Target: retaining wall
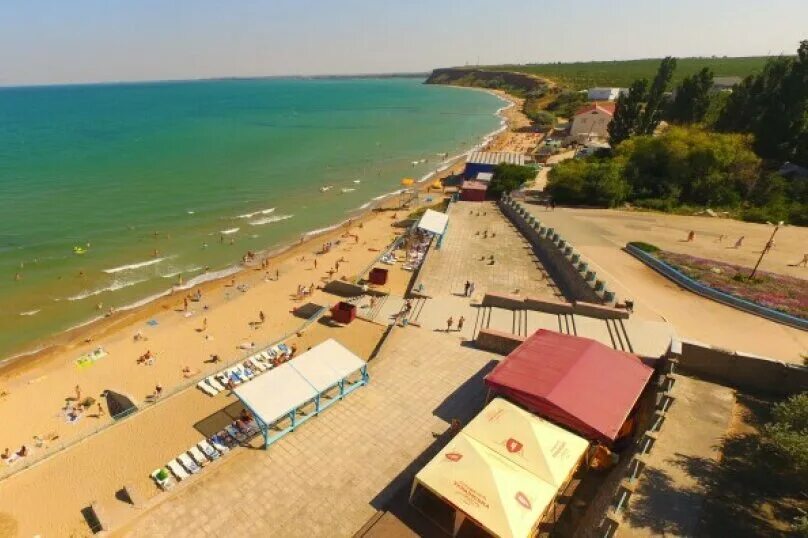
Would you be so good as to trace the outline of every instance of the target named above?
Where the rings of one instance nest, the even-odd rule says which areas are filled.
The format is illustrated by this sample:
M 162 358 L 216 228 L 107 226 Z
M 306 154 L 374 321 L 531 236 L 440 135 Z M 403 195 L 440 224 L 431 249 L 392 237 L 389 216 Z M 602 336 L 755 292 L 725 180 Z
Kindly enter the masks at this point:
M 716 348 L 700 342 L 683 340 L 679 367 L 681 371 L 731 386 L 745 390 L 786 396 L 808 390 L 808 367 L 787 363 L 764 357 Z
M 504 355 L 508 355 L 517 347 L 524 342 L 524 338 L 510 333 L 485 328 L 480 330 L 475 340 L 476 347 L 482 350 L 488 351 Z
M 610 303 L 614 301 L 614 293 L 608 290 L 605 281 L 598 279 L 596 273 L 590 270 L 587 262 L 583 261 L 580 254 L 576 252 L 571 244 L 563 238 L 552 228 L 545 227 L 518 202 L 505 194 L 498 204 L 503 213 L 528 241 L 545 269 L 568 301 L 580 301 L 592 303 Z
M 665 262 L 631 244 L 627 244 L 624 250 L 650 267 L 679 285 L 688 290 L 708 298 L 747 312 L 766 318 L 770 320 L 803 330 L 808 330 L 808 320 L 794 316 L 765 307 L 752 302 L 717 290 L 693 280 Z

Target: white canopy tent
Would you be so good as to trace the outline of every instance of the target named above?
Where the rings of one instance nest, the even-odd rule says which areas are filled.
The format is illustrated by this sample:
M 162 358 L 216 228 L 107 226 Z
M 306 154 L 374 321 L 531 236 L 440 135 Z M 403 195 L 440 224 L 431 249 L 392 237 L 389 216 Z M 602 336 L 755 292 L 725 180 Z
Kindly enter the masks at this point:
M 496 398 L 415 476 L 409 501 L 416 506 L 417 493 L 425 491 L 435 496 L 454 512 L 454 527 L 448 530 L 455 536 L 468 520 L 494 536 L 502 538 L 525 538 L 533 535 L 557 496 L 565 487 L 587 450 L 588 442 L 580 437 L 531 414 L 504 400 Z
M 440 235 L 444 235 L 448 222 L 448 214 L 442 213 L 429 209 L 427 209 L 417 225 L 417 228 L 434 234 Z
M 331 338 L 301 355 L 234 389 L 234 393 L 253 414 L 262 431 L 267 446 L 357 388 L 368 383 L 367 363 Z M 307 414 L 303 408 L 311 402 L 315 408 Z M 289 426 L 282 427 L 278 424 L 288 418 Z M 328 394 L 333 390 L 336 394 Z

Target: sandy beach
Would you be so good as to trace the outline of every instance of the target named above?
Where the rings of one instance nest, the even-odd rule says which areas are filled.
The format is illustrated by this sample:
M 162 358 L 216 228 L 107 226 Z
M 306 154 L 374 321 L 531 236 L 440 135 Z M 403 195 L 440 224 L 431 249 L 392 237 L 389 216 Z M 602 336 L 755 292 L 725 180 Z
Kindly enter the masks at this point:
M 266 345 L 286 336 L 302 350 L 334 335 L 333 330 L 317 323 L 301 334 L 293 334 L 305 320 L 292 314 L 295 308 L 307 302 L 329 307 L 339 299 L 317 288 L 333 278 L 351 280 L 367 268 L 392 241 L 405 230 L 399 224 L 416 206 L 397 211 L 398 197 L 388 198 L 375 210 L 343 226 L 294 245 L 263 263 L 258 259 L 233 276 L 203 284 L 191 291 L 201 293 L 201 300 L 185 303 L 186 290 L 54 338 L 49 351 L 6 363 L 0 371 L 0 422 L 5 426 L 0 434 L 0 452 L 8 448 L 12 455 L 25 445 L 29 454 L 12 464 L 2 463 L 2 474 L 16 471 L 64 446 L 68 449 L 0 481 L 0 529 L 10 519 L 18 535 L 62 536 L 82 531 L 81 509 L 94 497 L 121 487 L 123 481 L 133 481 L 146 497 L 157 495 L 147 473 L 165 463 L 177 449 L 199 437 L 192 424 L 226 405 L 226 401 L 206 396 L 193 386 L 202 376 L 211 374 L 249 352 L 242 347 Z M 153 395 L 158 384 L 163 389 L 158 403 L 117 424 L 111 419 L 101 394 L 108 389 L 126 395 L 139 407 Z M 341 342 L 367 359 L 382 335 L 383 326 L 361 321 L 338 333 Z M 426 192 L 432 181 L 462 169 L 462 158 L 420 186 L 420 205 L 436 204 L 442 196 Z M 67 421 L 68 407 L 78 396 L 81 401 L 88 397 L 97 401 L 74 421 Z M 408 272 L 396 271 L 391 280 L 392 291 L 402 294 L 408 282 Z M 80 368 L 76 359 L 99 348 L 106 354 Z M 514 107 L 501 111 L 510 126 L 520 119 L 519 109 Z M 299 286 L 314 287 L 313 293 L 303 299 L 296 298 Z M 507 130 L 489 142 L 499 149 L 510 149 L 502 140 Z M 328 252 L 320 253 L 324 244 L 330 242 L 334 245 Z M 51 481 L 59 483 L 53 488 L 40 488 Z M 329 272 L 340 259 L 339 269 L 330 276 Z M 215 354 L 221 358 L 221 364 L 210 361 Z M 148 353 L 151 361 L 137 360 Z M 70 491 L 82 492 L 80 497 L 71 496 Z M 35 515 L 47 511 L 47 518 Z

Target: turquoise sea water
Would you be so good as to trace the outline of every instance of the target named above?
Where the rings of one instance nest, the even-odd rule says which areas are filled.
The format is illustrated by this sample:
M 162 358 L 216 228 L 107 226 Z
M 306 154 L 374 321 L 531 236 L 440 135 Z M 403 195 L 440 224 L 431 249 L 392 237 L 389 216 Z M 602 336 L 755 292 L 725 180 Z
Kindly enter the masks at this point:
M 96 305 L 119 308 L 169 289 L 181 273 L 185 282 L 202 279 L 205 265 L 213 272 L 233 266 L 245 251 L 274 248 L 311 231 L 341 222 L 373 199 L 397 189 L 402 176 L 419 178 L 440 165 L 440 151 L 452 155 L 467 150 L 500 125 L 494 113 L 503 103 L 483 92 L 424 85 L 416 79 L 352 79 L 328 80 L 263 79 L 251 80 L 73 86 L 0 89 L 0 358 L 38 347 L 35 340 L 97 317 Z M 87 248 L 86 254 L 74 255 L 75 246 Z M 334 185 L 327 193 L 319 192 L 324 185 Z

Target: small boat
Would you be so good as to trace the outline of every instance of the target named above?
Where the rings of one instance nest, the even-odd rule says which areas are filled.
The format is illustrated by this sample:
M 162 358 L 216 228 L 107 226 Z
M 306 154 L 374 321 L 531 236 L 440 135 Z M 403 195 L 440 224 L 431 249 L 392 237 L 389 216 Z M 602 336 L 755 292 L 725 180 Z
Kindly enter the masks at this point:
M 357 184 L 361 183 L 361 180 L 357 179 L 358 180 L 353 180 L 353 183 Z
M 327 186 L 320 187 L 320 191 L 322 192 L 326 192 L 333 188 L 333 186 L 329 186 L 331 185 Z
M 74 254 L 78 255 L 82 255 L 86 253 L 87 251 L 87 249 L 83 247 L 78 246 L 74 246 L 73 249 Z
M 343 194 L 355 191 L 355 189 L 351 188 L 342 188 L 341 191 Z

